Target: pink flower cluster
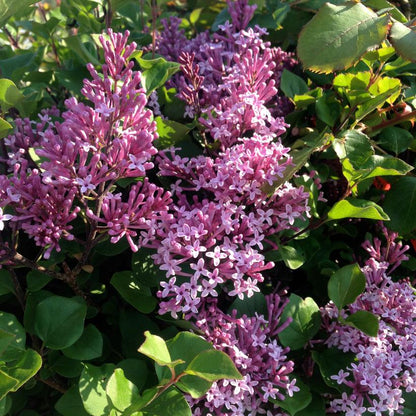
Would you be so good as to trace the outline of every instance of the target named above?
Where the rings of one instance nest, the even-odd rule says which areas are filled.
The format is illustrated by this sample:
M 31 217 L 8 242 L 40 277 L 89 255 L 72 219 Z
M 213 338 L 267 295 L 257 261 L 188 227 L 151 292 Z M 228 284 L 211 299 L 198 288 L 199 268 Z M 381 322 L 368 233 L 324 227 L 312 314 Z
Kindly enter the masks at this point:
M 285 131 L 286 125 L 282 116 L 283 100 L 278 94 L 278 87 L 282 70 L 293 65 L 294 61 L 289 54 L 284 53 L 280 48 L 272 48 L 269 42 L 264 42 L 261 37 L 268 33 L 259 27 L 245 29 L 253 15 L 256 7 L 248 5 L 248 0 L 227 1 L 232 21 L 220 26 L 220 30 L 211 37 L 205 32 L 188 41 L 179 27 L 180 21 L 176 17 L 164 22 L 164 28 L 158 40 L 158 51 L 168 59 L 176 60 L 182 64 L 183 75 L 174 78 L 180 97 L 188 103 L 186 115 L 190 117 L 198 116 L 200 121 L 207 129 L 212 139 L 219 141 L 224 149 L 233 144 L 247 132 L 256 131 L 264 136 L 275 137 L 280 135 Z
M 365 290 L 352 305 L 339 312 L 333 304 L 328 304 L 323 311 L 323 315 L 326 329 L 330 335 L 326 342 L 329 347 L 335 347 L 344 351 L 355 353 L 356 359 L 348 367 L 332 377 L 338 384 L 347 386 L 349 392 L 344 392 L 341 398 L 332 400 L 330 410 L 338 414 L 342 412 L 347 416 L 358 416 L 366 412 L 379 416 L 400 414 L 403 401 L 402 392 L 416 392 L 416 335 L 414 329 L 416 314 L 416 295 L 408 280 L 394 281 L 389 275 L 402 261 L 408 259 L 404 254 L 408 247 L 394 241 L 398 234 L 388 232 L 383 228 L 387 242 L 385 247 L 381 247 L 381 241 L 375 237 L 373 245 L 368 240 L 363 245 L 371 256 L 362 269 L 366 277 L 367 282 Z M 340 312 L 344 318 L 360 310 L 369 311 L 379 318 L 379 331 L 376 337 L 371 337 L 352 327 L 340 324 L 333 320 Z
M 151 158 L 158 152 L 151 142 L 157 137 L 156 128 L 151 111 L 146 109 L 147 99 L 141 85 L 140 73 L 132 70 L 133 62 L 128 59 L 137 46 L 133 43 L 127 44 L 128 33 L 116 35 L 109 29 L 108 40 L 101 36 L 105 62 L 100 75 L 91 64 L 87 66 L 93 80 L 85 80 L 82 93 L 92 104 L 85 104 L 72 98 L 65 101 L 66 111 L 62 113 L 63 122 L 53 121 L 60 114 L 56 110 L 44 111 L 38 123 L 27 120 L 16 120 L 17 132 L 6 139 L 10 176 L 0 175 L 0 209 L 7 205 L 11 212 L 7 218 L 2 213 L 2 220 L 9 220 L 33 238 L 38 246 L 47 248 L 43 256 L 48 257 L 53 249 L 60 250 L 59 242 L 62 238 L 73 239 L 71 222 L 75 219 L 82 206 L 86 210 L 91 228 L 101 231 L 108 231 L 114 243 L 125 235 L 134 251 L 138 245 L 132 241 L 138 230 L 153 228 L 154 221 L 167 212 L 170 201 L 170 195 L 146 180 L 132 188 L 125 202 L 122 193 L 115 193 L 118 179 L 143 177 L 153 165 Z
M 251 317 L 244 315 L 238 318 L 235 310 L 229 315 L 225 314 L 218 308 L 216 300 L 207 301 L 197 314 L 192 315 L 196 318 L 196 325 L 213 344 L 215 348 L 223 351 L 229 355 L 242 375 L 243 380 L 222 380 L 215 382 L 202 400 L 195 400 L 189 399 L 192 405 L 194 415 L 205 415 L 238 416 L 262 414 L 275 415 L 282 415 L 278 406 L 271 403 L 268 399 L 284 400 L 287 395 L 291 396 L 300 389 L 295 386 L 296 380 L 288 377 L 293 371 L 294 363 L 286 358 L 290 348 L 281 347 L 277 340 L 277 334 L 283 330 L 291 321 L 279 322 L 282 311 L 288 301 L 287 297 L 282 298 L 277 294 L 266 296 L 268 311 L 268 319 L 262 315 Z

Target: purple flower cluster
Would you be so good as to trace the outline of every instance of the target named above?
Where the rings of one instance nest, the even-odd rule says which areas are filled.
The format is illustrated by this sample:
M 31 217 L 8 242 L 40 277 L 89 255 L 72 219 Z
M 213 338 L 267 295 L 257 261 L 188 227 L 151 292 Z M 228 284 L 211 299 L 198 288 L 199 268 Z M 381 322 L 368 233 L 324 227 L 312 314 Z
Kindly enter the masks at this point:
M 158 38 L 158 52 L 167 58 L 181 63 L 183 75 L 174 78 L 180 98 L 187 102 L 186 115 L 190 117 L 198 116 L 200 121 L 206 128 L 212 139 L 219 141 L 224 149 L 233 144 L 247 132 L 256 131 L 263 136 L 276 137 L 282 134 L 287 127 L 282 116 L 282 98 L 278 94 L 278 86 L 283 68 L 292 66 L 294 62 L 290 55 L 277 48 L 272 48 L 269 42 L 264 42 L 261 37 L 268 33 L 259 27 L 245 29 L 253 14 L 256 6 L 249 6 L 247 0 L 227 1 L 232 21 L 220 26 L 220 30 L 211 37 L 205 32 L 188 41 L 183 32 L 179 28 L 180 20 L 176 18 L 163 21 L 165 27 Z
M 404 254 L 408 247 L 395 242 L 397 234 L 388 232 L 383 228 L 387 243 L 383 248 L 380 240 L 375 238 L 373 244 L 366 240 L 363 246 L 371 255 L 362 270 L 366 277 L 366 289 L 353 304 L 339 312 L 331 302 L 322 310 L 326 329 L 330 335 L 326 342 L 329 347 L 335 347 L 344 351 L 355 353 L 356 359 L 348 367 L 332 377 L 338 384 L 348 386 L 349 392 L 343 393 L 341 398 L 332 400 L 330 410 L 338 414 L 342 412 L 347 416 L 358 416 L 367 412 L 377 416 L 399 414 L 403 404 L 402 392 L 416 392 L 416 335 L 414 329 L 416 314 L 416 295 L 408 280 L 394 281 L 389 275 L 402 261 L 408 259 Z M 345 318 L 350 314 L 362 310 L 369 311 L 379 318 L 379 330 L 376 337 L 371 337 L 352 327 L 340 324 L 332 319 L 341 315 Z
M 237 318 L 235 309 L 230 315 L 225 314 L 218 308 L 216 300 L 211 300 L 206 302 L 195 317 L 197 326 L 213 344 L 215 348 L 224 351 L 232 358 L 237 368 L 243 376 L 243 380 L 222 380 L 215 382 L 202 400 L 190 400 L 195 416 L 202 415 L 239 416 L 260 414 L 275 415 L 282 415 L 278 406 L 269 402 L 269 398 L 280 400 L 284 400 L 286 395 L 291 396 L 300 389 L 295 386 L 296 380 L 288 377 L 293 372 L 294 363 L 286 358 L 290 348 L 281 347 L 277 340 L 277 334 L 283 330 L 291 321 L 279 322 L 282 311 L 289 300 L 285 297 L 281 298 L 278 294 L 266 296 L 268 311 L 268 320 L 262 315 L 257 315 L 253 317 L 244 316 Z
M 88 220 L 93 229 L 109 232 L 114 243 L 125 235 L 134 251 L 138 249 L 133 240 L 139 230 L 152 228 L 155 220 L 167 212 L 170 201 L 170 195 L 146 180 L 132 188 L 125 203 L 121 193 L 115 193 L 118 179 L 143 177 L 154 164 L 149 160 L 158 152 L 151 142 L 157 137 L 156 128 L 151 111 L 146 109 L 147 100 L 144 90 L 140 87 L 141 73 L 132 70 L 133 62 L 128 60 L 136 45 L 127 43 L 128 34 L 115 34 L 109 29 L 107 41 L 101 36 L 105 62 L 100 75 L 91 64 L 87 66 L 93 80 L 85 80 L 82 93 L 92 103 L 87 105 L 73 98 L 66 100 L 61 122 L 51 120 L 60 114 L 55 110 L 43 111 L 38 123 L 27 120 L 16 120 L 17 132 L 5 140 L 8 153 L 9 176 L 0 175 L 0 208 L 8 206 L 12 214 L 2 214 L 1 221 L 7 220 L 33 238 L 37 245 L 46 248 L 44 256 L 48 257 L 53 249 L 60 250 L 59 242 L 62 238 L 70 240 L 74 238 L 71 224 L 82 207 L 86 210 Z M 34 154 L 39 161 L 37 166 L 32 159 Z

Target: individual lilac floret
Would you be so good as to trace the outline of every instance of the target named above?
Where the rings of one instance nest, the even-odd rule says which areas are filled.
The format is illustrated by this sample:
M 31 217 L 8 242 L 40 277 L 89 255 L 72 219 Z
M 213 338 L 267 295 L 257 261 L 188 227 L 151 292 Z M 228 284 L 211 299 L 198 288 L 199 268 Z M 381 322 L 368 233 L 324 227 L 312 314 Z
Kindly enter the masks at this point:
M 163 217 L 168 209 L 171 195 L 147 181 L 132 187 L 127 201 L 123 202 L 111 193 L 117 185 L 118 179 L 144 177 L 149 169 L 153 168 L 152 158 L 157 152 L 152 142 L 157 138 L 156 127 L 152 112 L 146 108 L 147 98 L 141 84 L 141 73 L 133 70 L 134 62 L 129 59 L 136 47 L 135 43 L 128 44 L 128 32 L 117 34 L 109 30 L 107 37 L 101 36 L 105 62 L 100 75 L 90 63 L 87 67 L 93 79 L 85 80 L 81 92 L 88 100 L 88 104 L 79 102 L 73 97 L 65 101 L 66 111 L 61 114 L 62 121 L 52 121 L 60 114 L 54 109 L 42 111 L 39 122 L 16 119 L 16 133 L 4 139 L 8 153 L 9 177 L 0 175 L 0 209 L 8 205 L 12 211 L 12 218 L 5 218 L 32 237 L 38 246 L 47 248 L 44 254 L 47 258 L 53 249 L 59 250 L 59 240 L 64 239 L 73 239 L 71 223 L 82 207 L 88 212 L 89 225 L 94 231 L 109 232 L 114 243 L 125 235 L 133 251 L 138 249 L 137 242 L 132 240 L 137 234 L 137 230 L 150 230 L 158 217 Z
M 394 281 L 389 275 L 402 261 L 408 259 L 404 254 L 408 247 L 394 241 L 398 234 L 388 232 L 383 226 L 383 231 L 388 242 L 383 248 L 379 239 L 375 237 L 373 245 L 367 240 L 363 245 L 372 256 L 362 269 L 366 277 L 366 289 L 353 304 L 339 312 L 333 303 L 329 303 L 323 310 L 324 326 L 330 335 L 326 342 L 329 347 L 335 347 L 344 351 L 354 353 L 357 359 L 347 367 L 331 377 L 339 384 L 349 387 L 349 392 L 343 393 L 341 398 L 332 400 L 330 411 L 338 414 L 342 412 L 347 416 L 361 415 L 366 412 L 379 416 L 400 414 L 403 407 L 402 391 L 416 392 L 416 335 L 414 329 L 416 314 L 416 294 L 408 280 Z M 379 330 L 376 337 L 371 337 L 356 329 L 333 320 L 340 314 L 344 317 L 361 310 L 369 311 L 379 318 Z
M 213 344 L 216 349 L 223 351 L 230 356 L 243 378 L 242 380 L 223 380 L 213 383 L 212 387 L 202 399 L 198 400 L 189 399 L 194 415 L 205 415 L 238 416 L 263 414 L 274 415 L 283 415 L 279 411 L 279 407 L 269 402 L 269 398 L 282 400 L 299 390 L 294 379 L 290 380 L 289 376 L 293 371 L 294 363 L 286 358 L 290 351 L 288 347 L 284 348 L 278 343 L 277 334 L 289 325 L 290 321 L 279 322 L 282 310 L 288 302 L 287 298 L 275 294 L 266 296 L 268 311 L 268 318 L 262 315 L 251 317 L 243 316 L 238 318 L 235 309 L 229 316 L 219 309 L 215 300 L 205 302 L 203 306 L 198 313 L 192 315 L 196 320 L 196 325 Z

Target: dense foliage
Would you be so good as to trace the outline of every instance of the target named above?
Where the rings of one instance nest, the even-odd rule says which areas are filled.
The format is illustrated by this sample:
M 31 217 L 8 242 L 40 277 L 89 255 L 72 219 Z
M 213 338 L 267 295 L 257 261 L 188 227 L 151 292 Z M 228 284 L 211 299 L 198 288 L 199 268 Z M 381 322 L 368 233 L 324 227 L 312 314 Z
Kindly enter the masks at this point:
M 247 0 L 208 1 L 62 0 L 48 1 L 0 0 L 0 415 L 33 416 L 249 415 L 304 416 L 413 415 L 416 411 L 416 301 L 413 273 L 416 269 L 416 198 L 414 121 L 416 117 L 416 40 L 410 3 L 394 5 L 385 0 L 350 2 Z

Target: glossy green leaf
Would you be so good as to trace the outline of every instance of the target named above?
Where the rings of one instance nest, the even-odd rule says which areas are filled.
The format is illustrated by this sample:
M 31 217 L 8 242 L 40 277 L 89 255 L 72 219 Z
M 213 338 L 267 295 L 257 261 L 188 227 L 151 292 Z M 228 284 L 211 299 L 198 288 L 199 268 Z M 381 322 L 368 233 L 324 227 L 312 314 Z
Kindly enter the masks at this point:
M 280 88 L 287 97 L 292 98 L 296 95 L 301 95 L 306 93 L 309 89 L 306 83 L 302 78 L 295 74 L 285 69 L 284 69 L 281 76 Z
M 379 324 L 378 319 L 374 314 L 365 310 L 360 310 L 347 317 L 344 322 L 360 330 L 366 334 L 372 337 L 377 336 L 379 328 Z
M 10 17 L 15 16 L 19 16 L 23 12 L 27 12 L 28 7 L 33 4 L 37 2 L 37 0 L 0 0 L 0 27 L 3 27 L 7 22 Z
M 118 363 L 116 367 L 122 369 L 126 378 L 132 382 L 140 391 L 144 386 L 149 372 L 147 364 L 144 360 L 134 359 L 125 359 Z
M 178 142 L 182 141 L 189 132 L 191 127 L 177 122 L 173 120 L 163 119 L 160 117 L 156 117 L 155 122 L 156 120 L 157 130 L 159 136 L 155 143 L 158 149 L 164 149 L 173 146 L 177 146 Z
M 114 364 L 106 364 L 100 367 L 94 366 L 90 364 L 85 364 L 84 369 L 81 374 L 79 382 L 79 392 L 85 409 L 91 416 L 102 416 L 109 413 L 112 406 L 106 394 L 106 385 L 115 368 Z
M 46 274 L 36 270 L 31 270 L 26 274 L 27 289 L 32 292 L 38 291 L 40 290 L 52 280 L 52 279 L 53 278 Z
M 241 375 L 236 368 L 233 362 L 229 356 L 223 352 L 218 350 L 206 350 L 198 354 L 187 367 L 185 371 L 188 374 L 197 376 L 211 382 L 221 379 L 242 379 Z
M 407 150 L 413 140 L 413 135 L 409 131 L 402 128 L 396 127 L 387 127 L 381 131 L 377 139 L 377 144 L 384 149 L 392 152 L 397 155 Z
M 184 362 L 175 366 L 175 374 L 181 374 L 197 355 L 203 351 L 212 350 L 213 346 L 203 338 L 195 334 L 188 332 L 179 332 L 174 338 L 167 341 L 167 346 L 172 360 L 181 360 Z M 198 398 L 204 395 L 209 389 L 212 383 L 199 377 L 192 375 L 184 375 L 175 385 L 183 391 L 188 393 L 194 398 Z M 170 379 L 171 375 L 170 371 L 165 367 L 160 367 L 156 366 L 156 372 L 160 382 Z
M 188 403 L 181 392 L 179 392 L 175 387 L 171 387 L 154 400 L 152 403 L 140 410 L 144 416 L 192 416 L 192 413 Z
M 390 2 L 386 0 L 364 0 L 364 4 L 376 11 L 381 11 L 387 9 L 389 10 L 389 14 L 395 19 L 403 23 L 406 23 L 408 19 L 405 16 L 395 5 Z
M 311 403 L 312 399 L 312 395 L 308 386 L 304 383 L 298 378 L 296 378 L 296 385 L 299 389 L 299 391 L 293 393 L 292 397 L 288 396 L 282 401 L 276 400 L 272 400 L 278 405 L 292 416 L 293 416 L 305 408 Z
M 18 380 L 14 378 L 9 375 L 4 371 L 0 369 L 0 399 L 2 399 L 10 392 L 11 392 L 14 387 L 18 384 Z
M 341 113 L 341 105 L 332 95 L 326 94 L 316 100 L 315 107 L 317 117 L 329 126 L 333 127 L 339 118 Z
M 120 272 L 116 272 L 112 277 L 110 282 L 117 290 L 125 301 L 126 301 L 136 308 L 139 312 L 148 313 L 154 310 L 157 303 L 156 299 L 152 296 L 149 288 L 137 280 L 131 271 L 122 271 Z
M 316 351 L 312 351 L 312 357 L 316 364 L 317 363 L 323 379 L 328 386 L 335 388 L 338 390 L 344 391 L 346 387 L 338 384 L 335 380 L 331 379 L 331 376 L 336 375 L 341 369 L 345 370 L 353 361 L 356 358 L 354 353 L 345 353 L 341 350 L 335 348 L 331 348 L 325 350 L 321 352 Z
M 0 139 L 5 137 L 9 134 L 13 127 L 7 121 L 2 118 L 0 118 Z
M 42 359 L 40 355 L 35 351 L 31 349 L 28 349 L 22 353 L 18 361 L 13 363 L 13 367 L 8 368 L 8 375 L 12 377 L 19 382 L 12 388 L 12 391 L 16 391 L 18 389 L 36 374 L 40 369 L 42 365 Z
M 103 338 L 100 331 L 93 325 L 91 324 L 86 326 L 81 336 L 74 344 L 69 347 L 62 350 L 63 354 L 69 358 L 82 361 L 92 360 L 101 356 L 103 347 Z
M 4 78 L 0 80 L 0 106 L 3 111 L 7 111 L 11 107 L 15 106 L 23 99 L 23 95 L 13 82 L 8 79 Z
M 35 332 L 48 348 L 55 349 L 63 349 L 68 347 L 75 343 L 82 335 L 84 328 L 84 324 L 87 308 L 85 302 L 79 298 L 67 298 L 59 296 L 51 296 L 40 302 L 35 309 Z
M 333 147 L 338 156 L 341 160 L 348 158 L 351 164 L 355 169 L 359 169 L 374 153 L 373 147 L 371 146 L 369 137 L 365 135 L 365 134 L 355 130 L 346 131 L 340 138 L 333 139 Z
M 73 386 L 68 390 L 67 390 L 65 394 L 59 398 L 55 405 L 55 409 L 63 416 L 86 416 L 90 415 L 86 411 L 83 405 L 81 397 L 77 386 Z
M 5 349 L 1 356 L 1 360 L 6 362 L 20 357 L 21 353 L 25 350 L 26 338 L 26 333 L 23 327 L 14 315 L 4 312 L 0 311 L 0 330 L 2 330 L 3 340 L 6 344 Z
M 409 233 L 416 228 L 416 177 L 409 177 L 399 178 L 396 182 L 393 182 L 390 190 L 386 195 L 383 205 L 383 209 L 387 212 L 391 220 L 388 226 L 392 229 L 402 234 L 406 234 Z
M 359 295 L 364 291 L 366 282 L 364 275 L 357 264 L 352 264 L 343 267 L 335 272 L 330 278 L 328 284 L 328 293 L 329 297 L 339 309 L 354 302 Z
M 319 307 L 312 298 L 308 297 L 304 299 L 295 294 L 291 294 L 289 302 L 284 309 L 280 319 L 281 323 L 283 323 L 290 319 L 292 320 L 288 327 L 278 334 L 279 339 L 283 346 L 289 346 L 292 350 L 301 349 L 319 330 L 321 322 Z
M 121 411 L 123 411 L 132 404 L 134 397 L 138 396 L 138 390 L 136 386 L 130 381 L 126 378 L 122 369 L 117 368 L 111 376 L 108 381 L 106 387 L 106 394 L 110 399 L 114 407 Z
M 384 212 L 382 208 L 375 203 L 371 201 L 351 198 L 347 198 L 338 202 L 332 207 L 328 213 L 328 220 L 334 220 L 346 218 L 365 218 L 375 220 L 381 220 L 385 221 L 390 219 L 388 215 Z
M 394 21 L 390 31 L 389 38 L 395 49 L 398 54 L 405 59 L 416 63 L 416 51 L 414 46 L 416 42 L 416 32 L 409 27 L 398 21 Z
M 157 363 L 162 366 L 169 366 L 173 364 L 170 354 L 165 341 L 161 337 L 152 334 L 148 331 L 145 331 L 145 337 L 146 337 L 145 341 L 138 350 L 141 353 L 145 355 L 153 360 Z M 178 362 L 174 363 L 178 365 Z
M 327 2 L 304 28 L 299 37 L 297 52 L 300 59 L 305 67 L 313 71 L 326 73 L 347 68 L 354 64 L 366 51 L 380 44 L 385 38 L 387 33 L 389 20 L 388 16 L 379 16 L 361 3 L 349 3 L 342 5 L 334 5 Z

